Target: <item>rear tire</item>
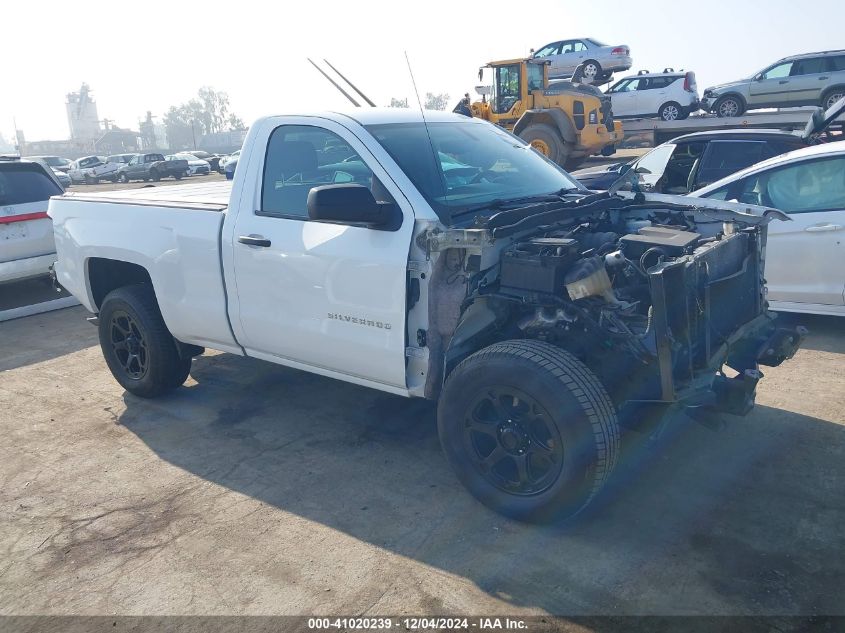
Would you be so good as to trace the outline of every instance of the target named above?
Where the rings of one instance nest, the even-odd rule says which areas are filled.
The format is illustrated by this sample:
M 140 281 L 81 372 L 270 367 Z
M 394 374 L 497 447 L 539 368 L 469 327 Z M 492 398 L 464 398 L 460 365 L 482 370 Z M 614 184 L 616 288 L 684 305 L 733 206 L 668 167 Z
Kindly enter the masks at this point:
M 829 91 L 822 96 L 821 107 L 826 110 L 834 105 L 838 101 L 844 97 L 845 97 L 845 89 L 841 88 L 834 88 Z
M 185 382 L 191 367 L 191 359 L 180 357 L 175 341 L 163 321 L 152 287 L 148 284 L 121 287 L 108 294 L 103 301 L 99 315 L 99 339 L 104 358 L 114 377 L 124 389 L 139 397 L 152 398 L 171 391 Z
M 614 407 L 606 391 L 595 375 L 571 353 L 546 343 L 532 340 L 511 340 L 494 344 L 465 359 L 447 378 L 438 407 L 438 432 L 447 459 L 461 481 L 478 500 L 498 512 L 518 520 L 541 521 L 566 519 L 575 516 L 593 499 L 605 483 L 616 461 L 619 449 L 619 430 Z
M 156 182 L 160 181 L 161 177 L 158 171 L 154 169 L 150 170 L 150 179 Z
M 122 183 L 129 183 L 129 179 L 127 175 L 128 174 L 122 173 L 118 176 L 118 180 Z
M 680 120 L 683 118 L 682 113 L 683 109 L 677 102 L 671 101 L 661 105 L 658 111 L 658 118 L 663 121 L 671 121 Z
M 731 95 L 727 95 L 718 99 L 715 103 L 713 108 L 719 118 L 734 117 L 741 116 L 745 110 L 745 104 L 739 96 Z
M 178 173 L 174 173 L 174 179 L 177 180 L 181 180 L 182 178 L 182 174 L 177 172 Z
M 598 81 L 602 78 L 602 66 L 595 60 L 589 59 L 583 63 L 583 77 L 588 83 L 592 84 Z
M 565 142 L 557 130 L 551 126 L 546 124 L 534 124 L 526 127 L 518 136 L 530 144 L 533 148 L 557 164 L 562 166 L 568 157 L 568 153 Z

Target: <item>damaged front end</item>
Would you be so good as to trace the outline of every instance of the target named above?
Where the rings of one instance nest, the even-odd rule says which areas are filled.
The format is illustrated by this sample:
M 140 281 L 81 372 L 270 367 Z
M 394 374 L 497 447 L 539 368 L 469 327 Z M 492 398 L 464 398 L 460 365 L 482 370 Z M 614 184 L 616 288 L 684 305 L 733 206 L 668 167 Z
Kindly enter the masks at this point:
M 677 405 L 700 411 L 722 411 L 743 416 L 753 407 L 755 388 L 762 375 L 759 365 L 776 366 L 792 356 L 800 345 L 805 329 L 779 325 L 777 316 L 767 310 L 763 269 L 767 222 L 789 218 L 774 210 L 671 196 L 632 194 L 595 194 L 579 200 L 531 204 L 476 218 L 473 227 L 422 234 L 421 247 L 443 256 L 445 272 L 434 275 L 433 286 L 454 278 L 459 267 L 462 303 L 454 308 L 454 322 L 443 328 L 443 373 L 434 377 L 440 382 L 465 356 L 499 339 L 526 338 L 542 340 L 571 351 L 601 379 L 620 412 L 629 407 Z M 454 286 L 444 296 L 456 297 Z

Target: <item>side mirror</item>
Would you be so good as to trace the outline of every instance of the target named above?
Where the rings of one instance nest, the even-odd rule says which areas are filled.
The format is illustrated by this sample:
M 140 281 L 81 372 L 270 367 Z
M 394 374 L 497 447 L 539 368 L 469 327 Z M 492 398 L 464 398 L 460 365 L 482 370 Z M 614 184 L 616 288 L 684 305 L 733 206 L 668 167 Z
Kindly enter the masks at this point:
M 763 75 L 762 73 L 758 73 L 752 78 L 754 82 L 755 81 L 762 81 L 763 79 Z
M 398 217 L 398 224 L 401 225 L 401 212 L 396 204 L 390 203 L 378 203 L 369 189 L 363 185 L 352 183 L 343 183 L 314 187 L 308 192 L 307 207 L 309 219 L 313 221 L 364 226 L 386 230 L 395 230 L 394 226 Z
M 648 169 L 644 167 L 639 166 L 634 169 L 635 173 L 640 174 L 651 174 L 652 172 Z

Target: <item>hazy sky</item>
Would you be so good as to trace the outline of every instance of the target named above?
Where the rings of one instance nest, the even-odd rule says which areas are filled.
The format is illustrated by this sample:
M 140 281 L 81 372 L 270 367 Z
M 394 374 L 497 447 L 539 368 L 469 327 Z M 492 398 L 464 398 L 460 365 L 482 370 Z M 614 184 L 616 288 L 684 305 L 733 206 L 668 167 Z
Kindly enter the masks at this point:
M 666 66 L 696 71 L 700 91 L 710 85 L 748 75 L 780 57 L 805 52 L 845 47 L 845 0 L 773 0 L 670 3 L 654 0 L 616 0 L 515 2 L 365 1 L 258 2 L 251 0 L 144 0 L 141 4 L 127 0 L 0 0 L 0 41 L 3 45 L 2 84 L 0 91 L 0 132 L 8 139 L 13 136 L 13 116 L 29 140 L 68 138 L 69 133 L 64 108 L 65 95 L 85 82 L 91 86 L 100 116 L 135 130 L 147 109 L 160 116 L 169 106 L 190 99 L 203 84 L 229 92 L 233 111 L 248 123 L 262 115 L 342 107 L 347 102 L 305 60 L 327 58 L 380 105 L 387 105 L 392 96 L 414 98 L 403 53 L 405 49 L 411 60 L 420 92 L 449 92 L 451 105 L 477 84 L 477 67 L 490 60 L 527 56 L 529 49 L 559 39 L 590 36 L 610 44 L 629 44 L 636 69 L 662 70 Z

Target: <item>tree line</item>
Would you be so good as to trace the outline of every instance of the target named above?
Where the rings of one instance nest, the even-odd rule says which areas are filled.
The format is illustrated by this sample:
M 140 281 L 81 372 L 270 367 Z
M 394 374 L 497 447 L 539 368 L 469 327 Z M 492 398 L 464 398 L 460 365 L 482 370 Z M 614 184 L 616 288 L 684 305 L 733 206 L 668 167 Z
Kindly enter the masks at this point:
M 177 106 L 171 106 L 163 117 L 169 148 L 174 149 L 185 149 L 195 147 L 196 139 L 205 134 L 246 129 L 243 121 L 230 110 L 229 96 L 226 92 L 217 90 L 205 85 L 198 90 L 197 97 Z

